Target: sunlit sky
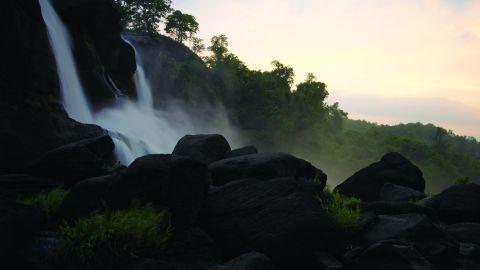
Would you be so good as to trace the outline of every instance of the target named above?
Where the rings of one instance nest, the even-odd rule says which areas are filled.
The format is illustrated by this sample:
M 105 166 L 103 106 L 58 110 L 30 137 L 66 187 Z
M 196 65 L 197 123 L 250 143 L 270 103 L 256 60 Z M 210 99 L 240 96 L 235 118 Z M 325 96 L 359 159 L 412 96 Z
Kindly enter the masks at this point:
M 302 81 L 307 72 L 313 72 L 319 79 L 327 84 L 330 92 L 329 102 L 339 101 L 341 107 L 355 119 L 364 119 L 381 123 L 420 122 L 437 124 L 463 135 L 470 135 L 480 138 L 480 0 L 174 0 L 174 7 L 195 16 L 200 24 L 199 36 L 207 41 L 215 34 L 226 34 L 230 41 L 230 50 L 241 58 L 249 67 L 257 69 L 271 69 L 270 62 L 275 59 L 296 69 L 296 82 Z

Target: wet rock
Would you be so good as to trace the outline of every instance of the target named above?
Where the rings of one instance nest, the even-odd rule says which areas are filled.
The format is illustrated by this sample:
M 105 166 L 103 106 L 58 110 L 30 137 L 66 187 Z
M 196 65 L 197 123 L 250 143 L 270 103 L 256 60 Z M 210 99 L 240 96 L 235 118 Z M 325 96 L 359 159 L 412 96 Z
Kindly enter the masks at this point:
M 263 254 L 256 252 L 251 252 L 242 255 L 233 259 L 222 265 L 210 268 L 209 270 L 275 270 L 272 262 L 268 257 Z
M 413 203 L 407 202 L 400 202 L 380 201 L 376 201 L 378 202 L 363 203 L 361 208 L 363 212 L 372 212 L 378 215 L 389 215 L 412 214 L 422 214 L 427 216 L 433 220 L 437 220 L 438 218 L 436 213 L 434 209 L 428 207 Z
M 478 223 L 459 223 L 451 225 L 450 225 L 446 227 L 446 231 L 459 241 L 459 242 L 472 243 L 480 246 L 480 224 Z
M 9 175 L 4 175 L 0 176 L 0 196 L 9 197 L 7 198 L 15 199 L 22 196 L 30 196 L 41 192 L 47 190 L 49 190 L 54 187 L 53 182 L 37 177 L 28 175 L 18 174 L 11 174 Z
M 416 201 L 424 199 L 426 196 L 425 194 L 416 190 L 406 187 L 389 183 L 385 183 L 380 191 L 380 197 L 379 195 L 380 200 L 389 201 Z
M 252 145 L 248 146 L 232 150 L 227 154 L 227 158 L 233 157 L 246 156 L 244 155 L 257 154 L 258 152 L 258 151 L 256 147 Z
M 178 155 L 190 157 L 200 162 L 207 164 L 207 165 L 215 161 L 225 158 L 231 149 L 229 144 L 227 140 L 221 135 L 215 134 L 211 134 L 207 135 L 187 135 L 181 138 L 175 147 L 172 153 L 175 155 Z

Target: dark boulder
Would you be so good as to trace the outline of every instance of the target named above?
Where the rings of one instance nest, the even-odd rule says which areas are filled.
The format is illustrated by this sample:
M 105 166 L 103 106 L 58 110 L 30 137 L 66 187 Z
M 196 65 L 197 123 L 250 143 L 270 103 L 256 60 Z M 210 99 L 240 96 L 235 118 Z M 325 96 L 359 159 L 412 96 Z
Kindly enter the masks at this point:
M 51 189 L 54 186 L 52 182 L 44 179 L 29 175 L 15 174 L 10 175 L 4 175 L 0 176 L 0 196 L 7 197 L 13 199 L 23 196 L 27 196 L 39 193 L 43 191 Z
M 218 188 L 212 189 L 209 194 L 203 216 L 203 227 L 215 240 L 220 245 L 226 256 L 233 257 L 252 251 L 262 252 L 271 258 L 278 269 L 305 269 L 315 260 L 313 251 L 337 250 L 342 248 L 344 234 L 342 229 L 338 227 L 324 211 L 315 196 L 317 191 L 313 185 L 290 178 L 277 179 L 260 181 L 255 179 L 235 181 Z M 318 265 L 317 261 L 313 264 Z
M 400 202 L 380 201 L 368 203 L 363 203 L 361 208 L 363 212 L 372 212 L 378 215 L 389 215 L 412 214 L 422 214 L 427 216 L 433 220 L 437 220 L 438 218 L 436 213 L 434 209 L 428 207 L 413 203 L 407 202 Z
M 407 243 L 399 241 L 381 241 L 383 242 L 374 243 L 363 251 L 354 261 L 351 266 L 351 269 L 360 270 L 434 270 L 434 268 L 417 250 Z
M 459 246 L 458 242 L 441 227 L 430 220 L 424 215 L 416 214 L 406 214 L 404 215 L 391 215 L 393 216 L 382 215 L 378 216 L 378 222 L 367 230 L 361 237 L 364 244 L 369 245 L 385 240 L 400 240 L 410 243 L 428 260 L 439 269 L 452 269 L 456 264 L 456 259 L 458 254 Z
M 105 194 L 108 187 L 113 178 L 113 176 L 108 175 L 100 177 L 87 179 L 79 182 L 71 188 L 60 205 L 58 211 L 60 216 L 69 219 L 73 219 L 81 217 L 85 217 L 95 212 L 101 212 L 105 210 Z
M 345 195 L 358 198 L 363 201 L 374 201 L 379 199 L 381 189 L 385 183 L 391 183 L 397 185 L 408 187 L 421 192 L 424 192 L 425 186 L 425 181 L 421 172 L 420 169 L 399 153 L 388 153 L 382 157 L 380 161 L 372 164 L 367 167 L 362 169 L 336 187 L 335 190 Z
M 206 198 L 210 180 L 208 169 L 206 165 L 190 158 L 181 156 L 171 155 L 149 155 L 137 159 L 125 170 L 120 173 L 112 182 L 108 189 L 106 197 L 108 206 L 116 209 L 129 207 L 134 199 L 137 199 L 144 203 L 152 203 L 156 206 L 164 206 L 168 207 L 172 215 L 172 220 L 176 227 L 183 226 L 190 226 L 194 224 Z
M 480 185 L 472 183 L 468 184 L 461 184 L 450 187 L 434 197 L 426 203 L 426 205 L 435 209 L 438 213 L 440 220 L 448 224 L 468 222 L 480 223 Z
M 24 255 L 28 254 L 28 250 L 33 242 L 34 233 L 40 228 L 42 220 L 41 213 L 31 206 L 18 203 L 14 201 L 1 197 L 0 198 L 0 257 L 2 265 L 6 266 L 5 261 L 14 258 L 22 257 Z
M 458 223 L 456 224 L 450 225 L 446 227 L 446 231 L 449 233 L 460 242 L 471 243 L 475 244 L 480 246 L 480 224 L 478 223 Z
M 260 180 L 265 180 L 284 177 L 300 178 L 315 181 L 322 190 L 326 183 L 327 177 L 321 170 L 316 168 L 308 162 L 285 153 L 260 153 L 255 154 L 224 159 L 210 164 L 209 168 L 212 176 L 213 185 L 220 186 L 232 181 L 241 179 L 254 178 Z
M 255 146 L 251 145 L 249 146 L 247 146 L 240 148 L 232 150 L 227 154 L 227 158 L 243 156 L 253 154 L 257 154 L 258 152 L 257 148 Z
M 416 201 L 424 199 L 427 196 L 423 193 L 408 187 L 397 185 L 390 183 L 385 183 L 381 189 L 379 199 L 385 201 Z
M 86 178 L 100 176 L 108 174 L 114 163 L 113 158 L 113 154 L 114 144 L 112 140 L 109 136 L 104 135 L 96 138 L 84 140 L 63 146 L 48 152 L 28 166 L 25 171 L 31 174 L 52 179 L 59 183 L 70 185 Z
M 213 267 L 208 270 L 275 270 L 272 261 L 268 257 L 263 254 L 256 252 L 251 252 L 242 255 L 231 260 L 219 266 Z
M 214 134 L 209 134 L 207 135 L 187 135 L 181 138 L 173 150 L 172 154 L 184 156 L 192 158 L 207 165 L 218 160 L 225 158 L 231 150 L 230 146 L 228 142 L 222 135 Z
M 475 244 L 467 243 L 460 243 L 460 248 L 458 260 L 458 269 L 461 270 L 478 270 L 480 266 L 480 246 Z

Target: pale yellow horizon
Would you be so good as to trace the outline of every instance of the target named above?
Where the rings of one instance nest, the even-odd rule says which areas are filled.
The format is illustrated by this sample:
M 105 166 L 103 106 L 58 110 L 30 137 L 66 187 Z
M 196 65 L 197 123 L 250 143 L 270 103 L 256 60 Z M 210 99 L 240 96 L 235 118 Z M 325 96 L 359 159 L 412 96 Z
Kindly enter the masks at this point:
M 456 0 L 404 0 L 400 1 L 374 0 L 221 0 L 174 0 L 174 7 L 195 15 L 200 24 L 199 36 L 207 41 L 215 34 L 224 34 L 229 37 L 231 50 L 251 68 L 268 70 L 273 59 L 294 67 L 297 82 L 302 81 L 307 72 L 313 72 L 319 79 L 327 84 L 331 95 L 330 102 L 336 101 L 354 118 L 360 118 L 381 123 L 420 122 L 437 124 L 463 135 L 471 135 L 480 138 L 480 1 Z M 410 105 L 411 101 L 423 110 L 417 111 Z

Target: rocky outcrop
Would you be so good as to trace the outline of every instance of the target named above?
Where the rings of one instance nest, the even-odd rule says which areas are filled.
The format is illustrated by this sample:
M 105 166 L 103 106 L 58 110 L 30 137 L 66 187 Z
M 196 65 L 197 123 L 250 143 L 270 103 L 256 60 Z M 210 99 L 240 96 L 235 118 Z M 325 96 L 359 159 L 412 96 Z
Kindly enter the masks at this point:
M 355 197 L 363 201 L 374 201 L 379 199 L 380 192 L 385 183 L 391 183 L 397 185 L 408 187 L 421 192 L 424 192 L 425 186 L 425 181 L 419 168 L 417 167 L 407 159 L 398 153 L 388 153 L 382 157 L 380 161 L 360 170 L 336 187 L 335 190 L 342 194 Z
M 214 267 L 208 270 L 274 270 L 274 266 L 269 258 L 263 254 L 256 252 L 250 252 L 233 259 L 223 265 Z
M 471 183 L 469 184 L 463 184 L 455 185 L 445 190 L 428 201 L 426 205 L 435 209 L 438 213 L 440 219 L 447 224 L 466 222 L 471 222 L 480 223 L 480 185 Z
M 414 189 L 403 186 L 397 185 L 390 183 L 385 183 L 381 189 L 379 199 L 386 201 L 418 201 L 423 199 L 427 196 L 425 194 Z
M 180 155 L 190 157 L 198 161 L 208 165 L 213 162 L 217 161 L 226 157 L 231 150 L 230 146 L 228 142 L 222 135 L 214 134 L 210 134 L 206 135 L 187 135 L 181 138 L 173 150 L 172 154 L 176 155 Z
M 235 180 L 253 178 L 261 180 L 265 180 L 284 177 L 290 177 L 309 180 L 318 184 L 320 190 L 322 190 L 326 183 L 327 177 L 321 170 L 316 168 L 308 162 L 285 153 L 261 153 L 235 157 L 224 159 L 210 164 L 209 167 L 212 177 L 213 185 L 220 186 Z
M 9 175 L 4 175 L 0 176 L 0 196 L 7 197 L 7 198 L 16 199 L 21 196 L 29 196 L 39 193 L 43 191 L 50 190 L 54 186 L 53 182 L 45 179 L 29 175 L 17 174 L 11 174 Z

